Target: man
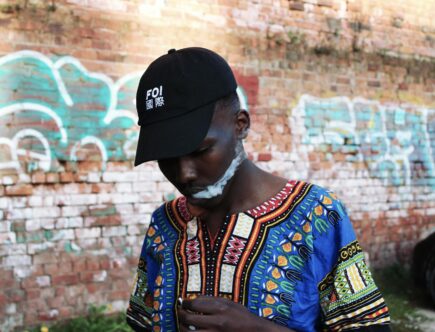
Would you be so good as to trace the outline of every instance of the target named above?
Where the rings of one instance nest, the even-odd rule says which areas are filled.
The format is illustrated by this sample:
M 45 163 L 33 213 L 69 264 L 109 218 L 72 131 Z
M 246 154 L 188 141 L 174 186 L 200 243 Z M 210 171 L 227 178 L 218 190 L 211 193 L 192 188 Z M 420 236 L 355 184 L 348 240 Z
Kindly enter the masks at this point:
M 365 264 L 363 255 L 343 206 L 332 192 L 302 181 L 290 181 L 263 171 L 247 159 L 242 142 L 247 135 L 250 124 L 249 113 L 241 109 L 236 92 L 237 84 L 232 72 L 225 60 L 212 51 L 201 48 L 186 48 L 177 51 L 171 50 L 150 65 L 140 80 L 137 96 L 140 132 L 135 165 L 151 160 L 157 160 L 161 171 L 183 196 L 163 205 L 154 212 L 143 245 L 140 260 L 127 314 L 128 323 L 137 331 L 283 331 L 390 331 L 388 310 Z

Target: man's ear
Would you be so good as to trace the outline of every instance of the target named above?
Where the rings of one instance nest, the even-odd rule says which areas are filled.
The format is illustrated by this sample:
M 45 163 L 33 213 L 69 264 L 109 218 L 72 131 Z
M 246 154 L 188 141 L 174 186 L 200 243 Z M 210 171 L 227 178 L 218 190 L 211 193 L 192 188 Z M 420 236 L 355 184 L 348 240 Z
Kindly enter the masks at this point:
M 247 136 L 249 131 L 250 125 L 250 118 L 249 114 L 246 110 L 242 109 L 237 113 L 236 120 L 236 127 L 237 137 L 240 139 L 245 139 Z

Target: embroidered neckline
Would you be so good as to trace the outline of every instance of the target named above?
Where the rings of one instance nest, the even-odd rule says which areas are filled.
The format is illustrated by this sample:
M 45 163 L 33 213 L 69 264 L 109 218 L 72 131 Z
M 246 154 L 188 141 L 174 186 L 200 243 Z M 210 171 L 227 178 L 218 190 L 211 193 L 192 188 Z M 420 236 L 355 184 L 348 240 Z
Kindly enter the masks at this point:
M 256 218 L 264 215 L 280 207 L 284 201 L 288 198 L 297 182 L 296 180 L 289 180 L 284 186 L 277 194 L 270 198 L 266 201 L 251 209 L 246 210 L 238 213 L 232 214 L 234 215 L 242 213 L 248 214 Z M 176 206 L 182 218 L 187 222 L 191 221 L 196 218 L 188 211 L 187 205 L 187 200 L 185 196 L 177 198 Z

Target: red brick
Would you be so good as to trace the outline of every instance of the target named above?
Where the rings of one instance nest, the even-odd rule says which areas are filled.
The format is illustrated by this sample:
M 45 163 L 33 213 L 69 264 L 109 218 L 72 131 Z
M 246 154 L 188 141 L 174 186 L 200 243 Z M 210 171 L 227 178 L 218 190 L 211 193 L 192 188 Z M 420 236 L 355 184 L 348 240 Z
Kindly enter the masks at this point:
M 33 173 L 32 172 L 31 179 L 32 183 L 36 184 L 45 183 L 46 179 L 45 174 L 43 171 L 38 171 Z
M 41 294 L 40 289 L 26 289 L 26 299 L 29 300 L 37 299 L 39 298 Z
M 129 295 L 130 295 L 128 291 L 113 291 L 108 294 L 108 300 L 111 301 L 123 300 L 129 297 Z
M 37 282 L 36 281 L 36 277 L 34 276 L 30 276 L 26 278 L 21 283 L 23 288 L 27 289 L 31 288 L 35 288 L 39 286 Z
M 2 309 L 9 303 L 8 299 L 9 300 L 7 296 L 3 294 L 0 293 L 0 312 L 2 312 Z
M 368 81 L 367 84 L 370 87 L 381 87 L 381 85 L 380 81 Z
M 375 72 L 379 71 L 380 66 L 378 64 L 370 63 L 368 65 L 368 71 Z
M 97 258 L 87 258 L 86 262 L 86 266 L 87 270 L 91 271 L 95 271 L 100 269 L 99 263 L 99 259 Z
M 80 161 L 78 164 L 78 170 L 81 172 L 85 173 L 94 172 L 98 172 L 102 170 L 102 162 L 100 161 Z
M 402 84 L 401 82 L 398 86 L 399 90 L 408 90 L 408 86 L 407 84 L 402 82 Z
M 45 274 L 50 275 L 57 274 L 59 270 L 59 267 L 57 263 L 50 263 L 48 264 L 44 264 L 44 270 Z
M 46 182 L 49 183 L 58 183 L 59 181 L 59 173 L 47 173 L 46 176 Z
M 55 285 L 69 285 L 76 284 L 79 282 L 79 278 L 77 274 L 67 274 L 63 275 L 58 275 L 52 276 L 52 284 Z
M 258 161 L 268 161 L 272 160 L 272 156 L 271 153 L 259 153 L 258 156 Z
M 104 290 L 105 287 L 104 286 L 102 283 L 90 283 L 86 285 L 86 288 L 89 294 L 93 294 L 98 293 Z
M 6 186 L 6 191 L 5 189 L 6 195 L 7 196 L 28 196 L 32 195 L 33 191 L 33 186 L 29 184 L 19 184 L 11 186 Z
M 42 313 L 38 313 L 38 319 L 41 321 L 53 321 L 57 319 L 58 315 L 53 314 L 50 312 L 40 312 Z
M 84 257 L 80 257 L 80 259 L 75 260 L 73 263 L 73 271 L 75 272 L 79 272 L 86 271 L 87 267 L 86 266 L 86 258 Z
M 86 283 L 92 282 L 94 280 L 94 276 L 96 272 L 94 271 L 85 271 L 80 273 L 80 278 L 81 282 Z
M 0 283 L 0 289 L 5 289 L 9 288 L 13 286 L 17 283 L 14 277 L 13 272 L 14 271 L 8 270 L 0 270 L 0 276 L 1 274 Z
M 331 0 L 317 0 L 317 4 L 320 6 L 331 7 L 333 7 L 333 1 Z
M 92 227 L 99 226 L 112 226 L 121 225 L 122 221 L 121 216 L 117 215 L 113 215 L 111 216 L 97 217 L 85 218 L 85 222 L 87 225 L 87 220 L 93 220 L 91 221 L 93 222 L 88 225 Z
M 99 264 L 100 262 L 100 268 L 103 270 L 109 270 L 111 266 L 110 259 L 106 258 L 101 258 Z
M 305 10 L 304 3 L 300 1 L 290 1 L 289 6 L 290 10 L 300 11 L 304 11 Z
M 350 84 L 350 80 L 349 78 L 341 77 L 337 79 L 337 83 L 342 84 Z
M 115 187 L 113 183 L 94 183 L 96 184 L 92 184 L 92 193 L 106 193 L 113 192 Z
M 55 289 L 55 296 L 58 297 L 62 297 L 65 293 L 65 287 L 63 286 L 57 286 Z
M 60 182 L 63 183 L 69 183 L 74 181 L 74 174 L 71 172 L 64 172 L 60 173 Z
M 47 303 L 48 307 L 53 308 L 61 308 L 64 306 L 65 298 L 60 296 L 55 296 L 57 297 L 51 297 L 47 299 Z

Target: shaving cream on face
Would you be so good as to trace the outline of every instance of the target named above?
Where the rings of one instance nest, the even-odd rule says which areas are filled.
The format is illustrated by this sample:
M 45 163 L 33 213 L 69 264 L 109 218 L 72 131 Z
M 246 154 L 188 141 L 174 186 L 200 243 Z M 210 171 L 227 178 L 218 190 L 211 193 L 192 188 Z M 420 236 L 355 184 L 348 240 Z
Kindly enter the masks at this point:
M 192 195 L 194 198 L 201 199 L 210 199 L 222 195 L 224 189 L 228 182 L 234 175 L 236 171 L 241 164 L 246 158 L 247 156 L 243 148 L 243 145 L 240 139 L 237 143 L 235 150 L 235 157 L 221 178 L 215 183 L 206 187 L 205 189 L 199 192 Z

